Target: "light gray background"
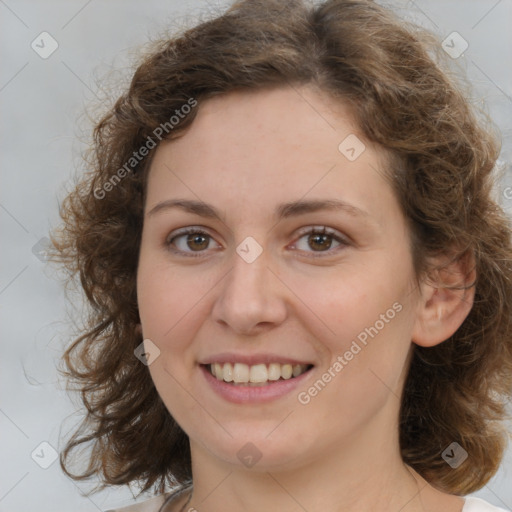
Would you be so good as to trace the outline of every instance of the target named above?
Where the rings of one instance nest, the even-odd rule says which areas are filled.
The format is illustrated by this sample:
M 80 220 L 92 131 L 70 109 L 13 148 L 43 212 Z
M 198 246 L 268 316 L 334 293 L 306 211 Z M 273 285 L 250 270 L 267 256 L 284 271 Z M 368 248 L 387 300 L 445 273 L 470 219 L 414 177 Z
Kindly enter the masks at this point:
M 0 374 L 0 425 L 1 439 L 0 512 L 53 511 L 93 512 L 127 504 L 132 496 L 127 490 L 110 490 L 84 498 L 78 490 L 88 486 L 75 483 L 63 475 L 57 461 L 44 470 L 37 464 L 51 463 L 51 449 L 39 443 L 47 442 L 58 451 L 62 444 L 58 435 L 65 434 L 79 418 L 75 411 L 80 407 L 69 400 L 55 368 L 63 347 L 72 338 L 68 318 L 80 310 L 80 300 L 74 299 L 74 307 L 66 306 L 63 289 L 44 265 L 44 256 L 32 250 L 58 222 L 58 201 L 62 199 L 74 173 L 81 171 L 80 154 L 84 148 L 83 135 L 90 127 L 84 120 L 85 107 L 100 94 L 95 80 L 113 68 L 129 75 L 130 51 L 168 28 L 179 29 L 196 21 L 198 12 L 216 12 L 226 2 L 133 0 L 63 0 L 55 1 L 0 0 L 0 59 L 2 63 L 0 81 L 2 184 L 0 192 L 0 226 L 2 238 L 2 262 L 0 276 L 0 316 L 2 351 Z M 395 0 L 394 5 L 403 16 L 434 30 L 443 39 L 456 30 L 469 43 L 468 50 L 454 63 L 466 69 L 472 82 L 475 101 L 485 105 L 502 132 L 504 175 L 496 191 L 508 213 L 512 208 L 512 176 L 510 165 L 512 158 L 512 30 L 512 0 L 402 0 Z M 506 459 L 496 477 L 476 495 L 505 508 L 512 508 L 512 452 L 509 448 Z M 30 46 L 42 31 L 48 31 L 60 46 L 49 58 L 43 60 Z

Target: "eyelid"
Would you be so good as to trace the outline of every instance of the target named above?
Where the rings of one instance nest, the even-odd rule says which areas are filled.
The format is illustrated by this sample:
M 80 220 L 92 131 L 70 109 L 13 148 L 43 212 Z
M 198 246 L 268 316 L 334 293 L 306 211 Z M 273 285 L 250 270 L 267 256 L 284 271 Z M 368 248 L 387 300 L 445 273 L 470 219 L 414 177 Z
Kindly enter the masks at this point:
M 299 238 L 305 235 L 305 234 L 322 232 L 320 233 L 324 234 L 331 235 L 338 238 L 343 241 L 349 243 L 349 238 L 339 231 L 329 227 L 325 225 L 310 225 L 299 229 L 295 236 Z

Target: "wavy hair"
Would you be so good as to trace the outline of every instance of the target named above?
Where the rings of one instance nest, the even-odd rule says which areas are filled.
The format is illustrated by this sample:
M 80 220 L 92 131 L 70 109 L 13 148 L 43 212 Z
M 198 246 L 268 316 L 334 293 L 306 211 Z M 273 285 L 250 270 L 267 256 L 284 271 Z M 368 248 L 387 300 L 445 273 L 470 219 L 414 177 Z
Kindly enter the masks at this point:
M 185 133 L 205 99 L 236 90 L 313 84 L 332 97 L 351 106 L 362 133 L 393 155 L 388 175 L 411 230 L 411 248 L 417 278 L 429 274 L 428 257 L 449 252 L 456 258 L 472 257 L 476 266 L 474 306 L 460 328 L 447 340 L 433 348 L 414 346 L 400 413 L 400 444 L 402 459 L 437 488 L 453 494 L 465 494 L 481 488 L 498 469 L 506 444 L 506 402 L 512 393 L 512 253 L 509 221 L 493 197 L 494 169 L 499 152 L 498 141 L 436 57 L 436 39 L 370 0 L 330 0 L 313 6 L 298 0 L 241 0 L 222 14 L 174 36 L 158 40 L 142 57 L 129 86 L 94 127 L 92 147 L 86 158 L 89 167 L 62 203 L 60 213 L 64 223 L 51 234 L 54 249 L 52 258 L 64 266 L 86 295 L 88 310 L 86 329 L 64 352 L 65 372 L 73 389 L 79 389 L 87 414 L 61 453 L 61 465 L 68 475 L 78 479 L 100 476 L 103 486 L 138 483 L 142 490 L 160 490 L 192 479 L 188 437 L 175 422 L 158 395 L 147 368 L 133 354 L 141 341 L 136 290 L 136 279 L 147 175 L 154 147 L 142 158 L 133 159 L 150 140 L 159 145 L 158 128 L 166 127 L 164 140 Z M 440 455 L 455 440 L 469 453 L 468 461 L 453 470 Z M 81 447 L 88 451 L 87 467 L 72 473 L 73 454 Z M 174 125 L 169 120 L 193 100 L 199 105 Z

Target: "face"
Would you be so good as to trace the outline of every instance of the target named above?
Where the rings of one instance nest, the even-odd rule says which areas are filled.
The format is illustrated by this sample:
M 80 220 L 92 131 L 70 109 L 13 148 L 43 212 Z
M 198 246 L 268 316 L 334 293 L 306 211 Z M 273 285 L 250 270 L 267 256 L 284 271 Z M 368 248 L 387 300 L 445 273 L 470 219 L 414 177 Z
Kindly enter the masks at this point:
M 201 103 L 197 117 L 183 136 L 158 146 L 149 174 L 137 282 L 138 301 L 143 335 L 147 349 L 156 346 L 160 352 L 149 368 L 156 387 L 170 413 L 189 436 L 193 452 L 224 464 L 247 465 L 250 457 L 260 457 L 257 468 L 295 467 L 350 447 L 358 436 L 376 444 L 396 439 L 400 389 L 405 373 L 415 318 L 415 285 L 407 226 L 389 182 L 384 178 L 386 155 L 363 138 L 348 109 L 314 88 L 301 87 L 231 93 Z

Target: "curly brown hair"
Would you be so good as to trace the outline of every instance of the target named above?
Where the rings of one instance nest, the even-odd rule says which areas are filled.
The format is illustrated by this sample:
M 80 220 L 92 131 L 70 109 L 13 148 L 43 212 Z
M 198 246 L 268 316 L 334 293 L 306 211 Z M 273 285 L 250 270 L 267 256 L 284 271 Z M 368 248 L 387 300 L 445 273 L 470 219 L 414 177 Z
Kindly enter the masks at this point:
M 479 489 L 492 477 L 500 463 L 508 436 L 502 425 L 512 388 L 512 259 L 511 232 L 508 219 L 493 198 L 494 167 L 500 150 L 495 136 L 474 113 L 467 98 L 441 65 L 431 36 L 370 0 L 329 0 L 318 5 L 307 5 L 300 0 L 240 0 L 224 13 L 173 37 L 159 40 L 142 59 L 127 89 L 95 126 L 93 147 L 87 158 L 90 167 L 61 205 L 62 227 L 53 232 L 54 258 L 79 280 L 89 304 L 86 330 L 65 352 L 66 375 L 80 392 L 88 414 L 61 454 L 61 465 L 68 475 L 80 480 L 99 474 L 105 486 L 138 483 L 142 489 L 163 492 L 167 486 L 191 480 L 191 464 L 188 437 L 176 423 L 158 395 L 147 367 L 134 356 L 134 349 L 141 343 L 136 284 L 147 175 L 154 150 L 140 158 L 138 149 L 182 134 L 195 118 L 195 107 L 174 126 L 169 120 L 184 106 L 236 90 L 315 84 L 328 95 L 351 106 L 362 133 L 394 156 L 388 174 L 410 228 L 414 266 L 418 280 L 429 272 L 429 256 L 455 251 L 454 258 L 473 258 L 476 272 L 474 305 L 460 328 L 446 341 L 432 348 L 414 346 L 400 414 L 401 458 L 435 487 L 453 494 L 465 494 Z M 453 469 L 440 457 L 443 450 L 455 440 L 469 453 L 469 462 Z M 82 446 L 91 449 L 87 467 L 77 474 L 69 470 L 73 452 Z

